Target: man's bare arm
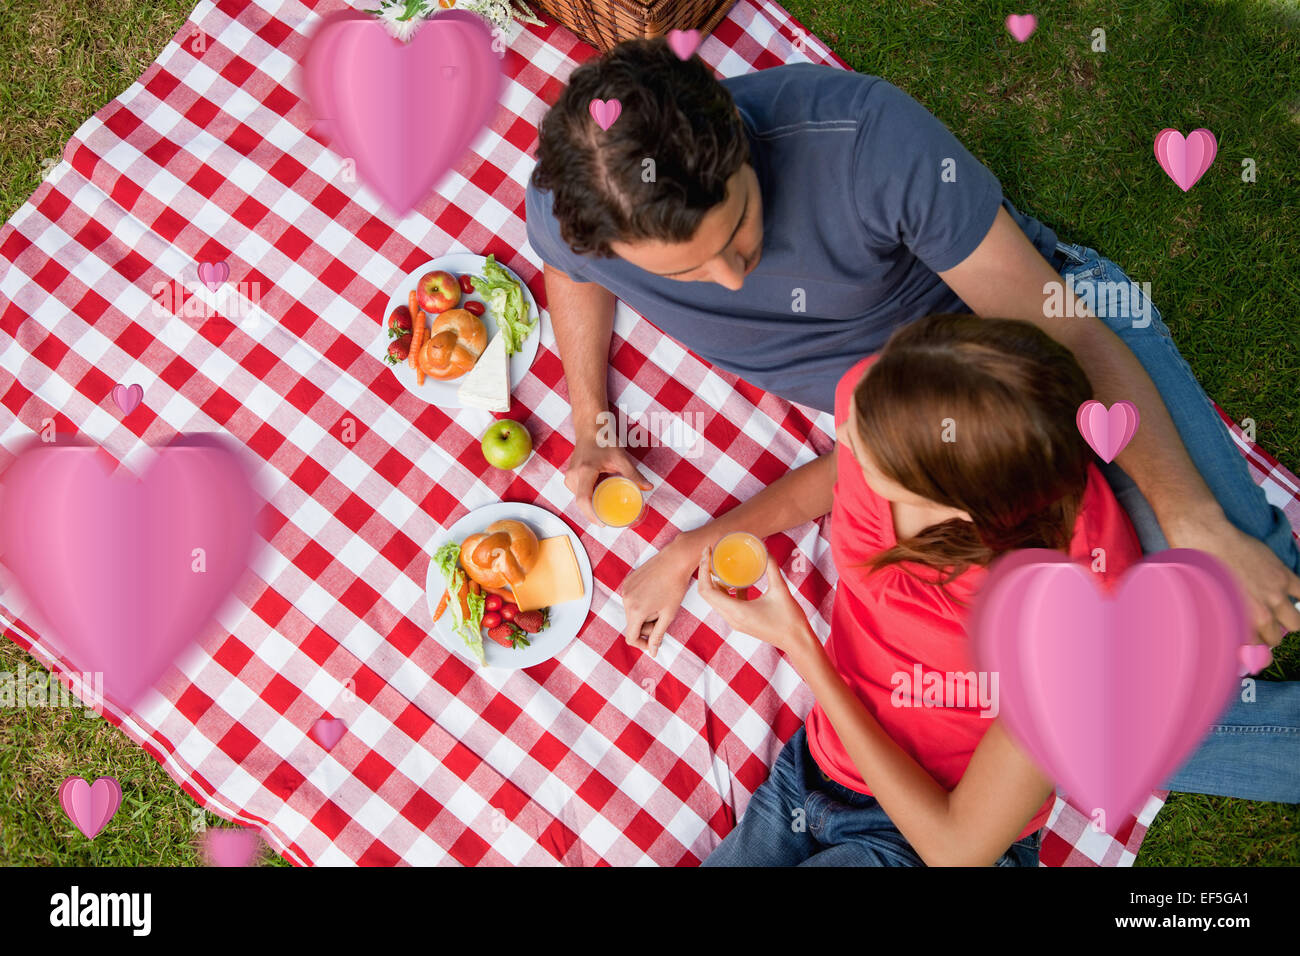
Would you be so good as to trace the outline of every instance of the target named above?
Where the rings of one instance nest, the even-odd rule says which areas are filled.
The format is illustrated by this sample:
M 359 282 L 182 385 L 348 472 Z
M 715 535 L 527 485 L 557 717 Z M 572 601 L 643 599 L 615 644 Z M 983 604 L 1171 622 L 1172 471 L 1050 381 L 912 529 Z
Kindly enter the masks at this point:
M 1109 406 L 1120 400 L 1130 400 L 1139 407 L 1141 426 L 1117 461 L 1134 480 L 1150 504 L 1171 547 L 1196 548 L 1213 554 L 1234 571 L 1249 602 L 1252 621 L 1261 640 L 1274 645 L 1281 641 L 1279 632 L 1300 627 L 1300 616 L 1287 597 L 1288 590 L 1300 590 L 1300 582 L 1263 543 L 1240 532 L 1229 521 L 1189 457 L 1163 401 L 1141 363 L 1117 335 L 1075 298 L 1065 316 L 1049 317 L 1044 304 L 1052 288 L 1059 288 L 1063 280 L 1002 208 L 988 234 L 972 254 L 955 267 L 938 275 L 980 316 L 1030 320 L 1071 350 L 1093 385 L 1096 399 Z
M 600 414 L 609 410 L 607 377 L 616 298 L 610 291 L 594 282 L 576 282 L 561 271 L 546 264 L 544 273 L 549 311 L 565 374 L 575 433 L 575 446 L 566 468 L 565 485 L 574 495 L 579 510 L 593 523 L 597 520 L 591 506 L 592 493 L 599 474 L 620 474 L 636 482 L 645 491 L 652 489 L 625 448 L 599 445 Z
M 596 282 L 575 282 L 565 273 L 547 264 L 543 269 L 550 315 L 564 369 L 576 431 L 597 427 L 596 416 L 608 408 L 607 383 L 608 360 L 615 308 L 615 296 Z

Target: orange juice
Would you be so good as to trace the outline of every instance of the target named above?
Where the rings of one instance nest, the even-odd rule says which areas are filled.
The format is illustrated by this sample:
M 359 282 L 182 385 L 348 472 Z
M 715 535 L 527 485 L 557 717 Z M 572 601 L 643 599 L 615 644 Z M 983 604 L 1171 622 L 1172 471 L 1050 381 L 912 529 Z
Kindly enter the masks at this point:
M 638 486 L 628 478 L 620 476 L 610 476 L 597 484 L 593 494 L 592 505 L 597 518 L 604 524 L 611 527 L 626 527 L 634 523 L 641 515 L 643 507 L 643 495 Z
M 761 540 L 748 532 L 734 532 L 722 537 L 713 550 L 713 571 L 723 585 L 734 588 L 745 588 L 753 585 L 764 575 L 767 565 L 767 553 Z

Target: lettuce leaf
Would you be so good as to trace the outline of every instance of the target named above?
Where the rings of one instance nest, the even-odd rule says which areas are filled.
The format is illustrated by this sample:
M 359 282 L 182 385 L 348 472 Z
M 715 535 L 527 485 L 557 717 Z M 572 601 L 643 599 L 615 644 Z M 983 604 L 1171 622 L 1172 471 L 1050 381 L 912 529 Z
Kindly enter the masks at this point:
M 521 286 L 495 260 L 494 254 L 489 254 L 484 265 L 484 275 L 473 275 L 474 287 L 485 299 L 505 340 L 507 354 L 511 355 L 521 350 L 524 341 L 537 326 L 537 319 L 531 319 L 531 311 L 524 298 Z
M 470 612 L 468 620 L 464 615 L 457 595 L 467 581 L 465 573 L 459 564 L 460 545 L 454 542 L 447 542 L 434 554 L 433 561 L 445 582 L 450 596 L 445 614 L 451 615 L 453 632 L 460 635 L 482 666 L 486 661 L 482 640 L 481 623 L 485 607 L 485 597 L 481 594 L 468 594 L 467 603 Z

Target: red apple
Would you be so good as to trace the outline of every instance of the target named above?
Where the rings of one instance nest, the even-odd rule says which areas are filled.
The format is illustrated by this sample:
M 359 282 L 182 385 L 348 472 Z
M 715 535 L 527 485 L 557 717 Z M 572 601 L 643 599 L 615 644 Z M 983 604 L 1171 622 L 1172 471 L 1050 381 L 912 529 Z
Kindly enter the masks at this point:
M 417 285 L 417 298 L 419 307 L 427 313 L 430 318 L 456 307 L 461 299 L 461 289 L 455 276 L 445 271 L 433 271 L 421 277 Z

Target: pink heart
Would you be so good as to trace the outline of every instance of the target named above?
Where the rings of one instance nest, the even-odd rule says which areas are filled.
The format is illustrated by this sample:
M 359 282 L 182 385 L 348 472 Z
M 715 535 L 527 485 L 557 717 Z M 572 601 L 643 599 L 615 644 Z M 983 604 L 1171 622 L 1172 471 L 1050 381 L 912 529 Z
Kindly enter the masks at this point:
M 447 10 L 423 22 L 409 42 L 398 41 L 369 13 L 341 10 L 327 16 L 309 40 L 302 66 L 304 88 L 317 119 L 316 128 L 341 156 L 354 159 L 358 174 L 397 214 L 409 212 L 461 158 L 496 113 L 504 86 L 500 62 L 492 50 L 492 36 L 484 20 L 469 11 Z
M 1213 133 L 1207 129 L 1199 128 L 1184 137 L 1182 133 L 1172 128 L 1165 128 L 1156 135 L 1154 143 L 1154 152 L 1160 166 L 1185 193 L 1194 186 L 1209 168 L 1217 154 L 1217 141 Z
M 125 470 L 111 474 L 104 453 L 96 447 L 35 445 L 20 453 L 5 471 L 0 499 L 0 558 L 32 603 L 51 642 L 57 644 L 70 670 L 102 673 L 105 696 L 129 710 L 199 634 L 216 629 L 212 618 L 250 563 L 258 503 L 240 458 L 214 436 L 195 436 L 161 449 L 141 481 Z
M 1244 604 L 1229 570 L 1207 554 L 1185 548 L 1158 552 L 1130 569 L 1113 595 L 1102 595 L 1091 571 L 1059 552 L 1031 548 L 995 561 L 973 607 L 971 633 L 979 670 L 999 674 L 999 716 L 1045 774 L 1064 788 L 1077 808 L 1104 810 L 1104 828 L 1113 834 L 1186 759 L 1228 705 L 1237 685 L 1238 648 L 1250 634 Z
M 1272 662 L 1273 657 L 1271 649 L 1267 644 L 1249 643 L 1241 645 L 1238 649 L 1238 656 L 1241 666 L 1239 676 L 1258 673 L 1268 667 Z
M 212 292 L 216 292 L 219 287 L 229 279 L 230 271 L 228 263 L 224 260 L 217 262 L 200 262 L 197 268 L 198 277 Z
M 116 778 L 106 776 L 97 778 L 93 785 L 80 776 L 70 776 L 62 782 L 57 795 L 60 805 L 73 824 L 89 839 L 94 839 L 106 826 L 118 810 L 122 799 L 122 790 Z
M 1079 407 L 1076 418 L 1077 427 L 1084 439 L 1103 461 L 1110 462 L 1123 451 L 1134 435 L 1139 425 L 1139 413 L 1136 405 L 1126 400 L 1117 402 L 1108 409 L 1100 402 L 1090 399 Z
M 1005 23 L 1007 29 L 1018 42 L 1023 43 L 1035 32 L 1037 25 L 1036 15 L 1013 15 L 1007 17 Z
M 596 123 L 605 131 L 615 122 L 621 113 L 621 101 L 612 97 L 609 101 L 593 99 L 589 106 L 589 111 Z
M 251 829 L 223 827 L 206 830 L 202 840 L 202 851 L 208 865 L 219 867 L 247 867 L 260 846 L 260 836 Z
M 133 384 L 129 388 L 117 383 L 113 388 L 111 393 L 114 401 L 124 414 L 128 414 L 140 404 L 143 396 L 143 388 L 138 384 Z
M 338 742 L 345 732 L 346 726 L 342 720 L 330 718 L 320 718 L 315 723 L 310 732 L 310 736 L 327 751 L 332 749 Z
M 700 30 L 694 29 L 686 31 L 675 29 L 668 32 L 667 39 L 668 45 L 679 58 L 684 61 L 689 59 L 698 47 L 701 41 Z

